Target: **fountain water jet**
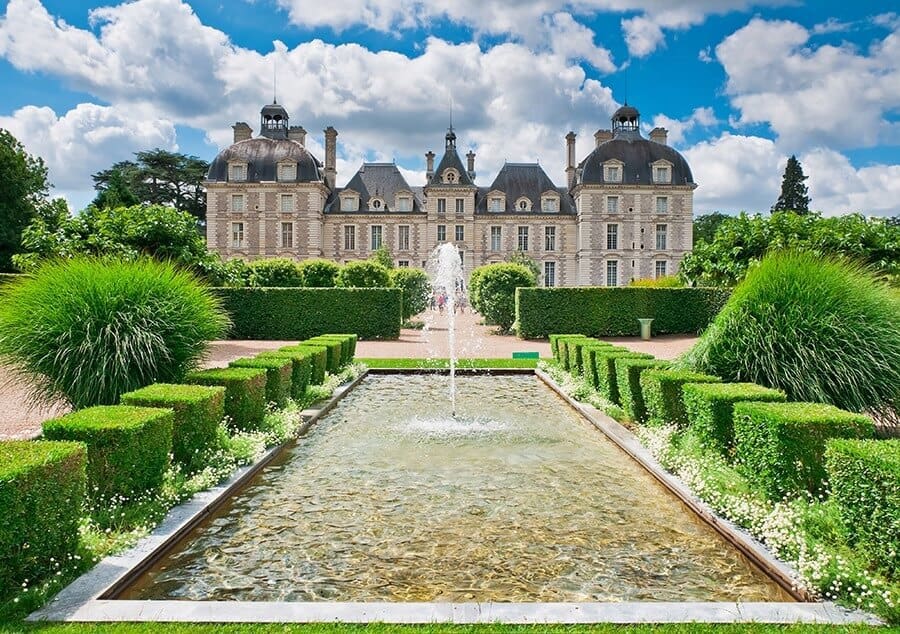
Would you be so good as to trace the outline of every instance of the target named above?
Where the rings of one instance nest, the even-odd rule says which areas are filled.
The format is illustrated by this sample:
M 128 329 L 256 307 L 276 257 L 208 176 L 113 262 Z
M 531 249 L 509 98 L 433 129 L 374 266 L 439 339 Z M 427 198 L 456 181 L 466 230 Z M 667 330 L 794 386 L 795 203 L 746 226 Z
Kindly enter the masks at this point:
M 455 372 L 457 361 L 455 334 L 456 291 L 463 288 L 463 279 L 462 264 L 455 245 L 448 243 L 437 246 L 430 254 L 426 269 L 434 291 L 446 293 L 447 297 L 446 308 L 448 312 L 448 336 L 450 367 L 450 395 L 452 416 L 456 418 L 456 387 Z

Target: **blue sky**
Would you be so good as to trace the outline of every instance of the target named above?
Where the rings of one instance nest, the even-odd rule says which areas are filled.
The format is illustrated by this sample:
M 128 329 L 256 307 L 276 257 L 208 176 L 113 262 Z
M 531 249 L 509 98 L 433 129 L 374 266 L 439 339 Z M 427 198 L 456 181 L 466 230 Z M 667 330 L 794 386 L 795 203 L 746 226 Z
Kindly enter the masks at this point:
M 858 211 L 873 215 L 900 214 L 900 16 L 880 1 L 700 0 L 340 0 L 141 0 L 101 3 L 66 0 L 11 0 L 0 4 L 0 114 L 0 123 L 48 163 L 55 190 L 77 210 L 93 197 L 90 174 L 145 148 L 164 147 L 210 159 L 231 140 L 231 124 L 241 119 L 257 129 L 259 108 L 272 99 L 274 71 L 278 78 L 278 98 L 296 123 L 310 131 L 308 147 L 321 158 L 322 128 L 333 124 L 339 131 L 338 184 L 348 181 L 363 160 L 396 160 L 412 185 L 422 184 L 425 151 L 440 151 L 452 101 L 460 147 L 475 149 L 479 184 L 488 184 L 504 161 L 540 161 L 553 180 L 564 183 L 564 134 L 576 130 L 579 158 L 591 151 L 594 130 L 609 127 L 610 113 L 626 100 L 640 109 L 646 130 L 658 124 L 669 129 L 669 142 L 687 156 L 698 184 L 694 213 L 767 210 L 777 196 L 786 157 L 796 153 L 808 175 L 813 207 L 830 214 Z

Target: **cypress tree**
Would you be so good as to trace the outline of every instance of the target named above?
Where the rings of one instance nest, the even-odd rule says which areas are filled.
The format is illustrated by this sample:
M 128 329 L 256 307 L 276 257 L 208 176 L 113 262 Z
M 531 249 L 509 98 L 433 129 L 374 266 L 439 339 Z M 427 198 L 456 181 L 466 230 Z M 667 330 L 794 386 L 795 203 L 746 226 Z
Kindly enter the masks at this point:
M 810 198 L 808 194 L 808 189 L 804 181 L 809 177 L 803 174 L 802 165 L 793 154 L 788 160 L 782 182 L 781 193 L 775 205 L 771 208 L 771 212 L 782 211 L 792 211 L 802 215 L 809 213 Z

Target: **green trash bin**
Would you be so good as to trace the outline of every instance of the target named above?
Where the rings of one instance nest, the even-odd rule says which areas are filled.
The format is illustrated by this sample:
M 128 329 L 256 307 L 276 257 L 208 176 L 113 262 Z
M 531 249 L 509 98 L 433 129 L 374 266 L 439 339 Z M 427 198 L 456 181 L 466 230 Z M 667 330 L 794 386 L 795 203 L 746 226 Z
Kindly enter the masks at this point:
M 642 340 L 651 340 L 651 325 L 654 320 L 653 318 L 637 318 L 640 323 L 640 335 Z

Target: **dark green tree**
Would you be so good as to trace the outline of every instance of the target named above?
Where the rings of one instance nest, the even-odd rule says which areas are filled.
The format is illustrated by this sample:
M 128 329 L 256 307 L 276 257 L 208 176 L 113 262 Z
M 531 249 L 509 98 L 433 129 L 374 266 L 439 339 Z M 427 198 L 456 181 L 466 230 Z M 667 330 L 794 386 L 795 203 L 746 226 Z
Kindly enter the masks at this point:
M 140 202 L 137 197 L 131 190 L 126 180 L 125 174 L 121 171 L 116 170 L 110 173 L 108 180 L 104 189 L 100 190 L 92 204 L 99 209 L 113 209 L 119 207 L 130 207 L 136 205 Z
M 810 199 L 808 195 L 808 189 L 804 181 L 809 177 L 803 174 L 802 165 L 793 154 L 788 160 L 784 174 L 779 198 L 771 210 L 772 212 L 781 211 L 792 211 L 799 214 L 808 214 Z
M 28 154 L 20 142 L 8 131 L 0 129 L 0 272 L 13 270 L 12 256 L 21 251 L 21 238 L 22 232 L 38 214 L 41 207 L 48 204 L 49 184 L 47 180 L 47 169 L 42 159 Z
M 694 219 L 693 224 L 693 243 L 696 244 L 703 242 L 709 243 L 713 241 L 715 234 L 719 227 L 729 216 L 720 212 L 714 212 L 709 214 L 699 216 Z

